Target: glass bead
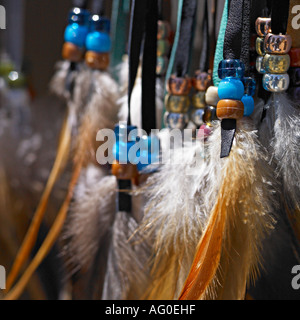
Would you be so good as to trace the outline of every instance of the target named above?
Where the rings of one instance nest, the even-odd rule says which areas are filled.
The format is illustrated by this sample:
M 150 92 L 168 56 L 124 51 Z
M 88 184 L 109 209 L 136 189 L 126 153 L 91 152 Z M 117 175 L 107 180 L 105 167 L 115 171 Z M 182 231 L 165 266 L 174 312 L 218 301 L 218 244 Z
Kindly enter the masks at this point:
M 256 19 L 255 26 L 256 31 L 259 36 L 262 37 L 266 36 L 269 33 L 271 33 L 271 18 L 260 17 Z
M 204 122 L 203 120 L 204 112 L 205 112 L 204 109 L 195 109 L 192 113 L 191 115 L 191 119 L 194 124 L 199 128 Z
M 265 90 L 272 92 L 282 92 L 287 90 L 289 86 L 289 75 L 287 74 L 272 74 L 266 73 L 268 74 L 264 74 L 263 79 L 263 86 Z
M 250 96 L 254 96 L 256 91 L 256 80 L 251 77 L 244 77 L 242 80 L 244 84 L 245 90 L 245 94 Z
M 165 98 L 165 103 L 166 109 L 168 112 L 177 113 L 186 113 L 188 110 L 190 105 L 190 101 L 189 96 L 179 96 L 167 94 Z
M 167 90 L 169 94 L 176 95 L 187 95 L 189 94 L 192 87 L 192 81 L 190 78 L 186 77 L 177 77 L 174 75 L 172 75 L 167 81 Z
M 219 100 L 218 91 L 218 87 L 214 86 L 210 86 L 207 90 L 205 96 L 205 100 L 207 105 L 217 106 L 217 104 Z
M 139 148 L 137 152 L 137 159 L 138 157 L 139 161 L 137 164 L 138 171 L 143 171 L 147 167 L 152 164 L 156 164 L 160 161 L 159 160 L 160 142 L 158 137 L 156 136 L 142 136 L 140 141 L 142 142 L 142 146 L 140 150 Z
M 207 124 L 203 124 L 198 131 L 197 135 L 197 139 L 202 139 L 206 140 L 210 135 L 212 131 L 211 127 Z
M 256 51 L 258 55 L 263 56 L 265 54 L 264 43 L 264 38 L 258 37 L 257 36 L 256 43 Z
M 158 56 L 157 59 L 156 74 L 160 76 L 162 76 L 166 74 L 168 66 L 168 62 L 169 62 L 168 58 L 164 56 Z
M 290 51 L 292 43 L 291 36 L 287 34 L 285 35 L 275 35 L 271 33 L 269 33 L 265 38 L 264 40 L 265 48 L 266 53 L 277 54 L 286 54 Z
M 170 48 L 170 44 L 168 40 L 162 39 L 163 40 L 158 40 L 157 43 L 157 56 L 167 56 L 169 54 Z
M 241 100 L 244 105 L 244 116 L 249 116 L 253 113 L 254 109 L 254 100 L 252 96 L 248 95 L 244 95 Z
M 226 78 L 227 77 L 235 77 L 240 78 L 244 76 L 245 68 L 244 63 L 242 62 L 238 59 L 225 59 L 227 60 L 223 60 L 219 63 L 218 74 L 219 78 L 222 79 Z
M 219 99 L 226 99 L 241 100 L 244 94 L 245 89 L 243 83 L 240 79 L 236 78 L 224 78 L 226 79 L 222 79 L 219 85 L 218 89 L 218 93 Z
M 169 23 L 168 22 L 159 20 L 158 23 L 158 28 L 157 39 L 159 40 L 164 39 L 168 39 L 170 34 L 171 28 Z
M 244 114 L 244 107 L 243 103 L 239 100 L 225 99 L 223 99 L 218 102 L 217 109 L 217 116 L 220 120 L 225 119 L 235 119 L 237 120 L 242 118 Z
M 196 70 L 195 76 L 192 81 L 193 81 L 193 87 L 198 91 L 206 91 L 208 87 L 212 85 L 212 77 L 211 72 L 201 72 L 199 69 L 197 72 Z
M 300 48 L 291 48 L 291 49 L 289 52 L 291 62 L 290 60 L 290 66 L 293 67 L 300 67 Z
M 288 74 L 289 72 L 290 80 L 290 86 L 292 87 L 296 86 L 300 86 L 300 68 L 290 68 Z
M 110 52 L 111 48 L 111 40 L 109 34 L 103 32 L 95 31 L 90 33 L 89 33 L 86 39 L 86 49 L 89 51 L 93 51 L 99 53 L 105 53 Z
M 89 27 L 90 32 L 96 31 L 103 32 L 109 34 L 110 32 L 110 19 L 106 18 L 107 17 L 102 17 L 98 15 L 93 15 L 90 20 Z
M 166 126 L 171 129 L 178 129 L 182 130 L 185 129 L 189 121 L 189 118 L 187 114 L 177 113 L 172 113 L 166 112 L 164 116 L 164 121 Z
M 287 54 L 283 55 L 267 54 L 263 57 L 262 65 L 264 70 L 268 73 L 278 74 L 282 74 L 288 71 L 290 64 L 290 56 Z
M 204 123 L 208 124 L 209 125 L 214 121 L 218 120 L 217 116 L 216 115 L 216 108 L 213 106 L 207 106 L 204 111 L 203 119 Z
M 197 92 L 194 96 L 193 94 L 192 100 L 192 104 L 194 108 L 200 109 L 205 108 L 206 104 L 205 99 L 205 93 L 204 91 L 201 91 Z
M 72 62 L 78 62 L 82 60 L 83 59 L 84 51 L 84 50 L 80 48 L 76 45 L 70 42 L 67 42 L 63 44 L 62 55 L 63 59 L 68 60 Z
M 258 73 L 263 74 L 265 73 L 265 71 L 263 67 L 263 56 L 259 56 L 258 58 L 257 56 L 256 63 L 256 69 Z

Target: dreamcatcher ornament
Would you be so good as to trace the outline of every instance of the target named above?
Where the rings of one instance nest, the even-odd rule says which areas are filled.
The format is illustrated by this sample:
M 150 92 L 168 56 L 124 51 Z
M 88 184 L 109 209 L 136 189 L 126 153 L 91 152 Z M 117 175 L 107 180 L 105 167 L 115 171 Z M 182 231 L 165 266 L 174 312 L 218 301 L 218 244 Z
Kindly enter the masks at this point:
M 262 239 L 273 229 L 275 220 L 271 213 L 275 205 L 274 196 L 276 185 L 265 150 L 261 147 L 257 137 L 256 130 L 249 116 L 253 110 L 253 83 L 251 79 L 244 79 L 244 68 L 240 58 L 247 62 L 247 48 L 250 5 L 248 1 L 232 1 L 229 5 L 229 15 L 225 37 L 224 58 L 219 67 L 219 74 L 223 80 L 219 92 L 220 100 L 217 106 L 217 114 L 221 119 L 233 118 L 236 122 L 236 133 L 226 141 L 226 133 L 230 136 L 233 132 L 221 132 L 228 129 L 223 123 L 216 124 L 205 145 L 205 151 L 198 146 L 193 149 L 185 148 L 183 154 L 174 156 L 180 158 L 181 165 L 164 164 L 159 172 L 150 178 L 151 183 L 148 188 L 149 200 L 145 209 L 146 213 L 141 233 L 153 243 L 152 281 L 146 295 L 150 299 L 244 299 L 249 280 L 256 277 L 260 263 L 260 254 Z M 206 157 L 195 166 L 195 157 L 198 151 Z M 190 177 L 185 174 L 187 169 L 194 166 L 194 176 Z M 224 150 L 231 152 L 228 157 L 224 156 Z M 239 34 L 244 34 L 242 46 Z M 243 24 L 237 16 L 244 17 Z M 246 103 L 241 103 L 242 98 Z

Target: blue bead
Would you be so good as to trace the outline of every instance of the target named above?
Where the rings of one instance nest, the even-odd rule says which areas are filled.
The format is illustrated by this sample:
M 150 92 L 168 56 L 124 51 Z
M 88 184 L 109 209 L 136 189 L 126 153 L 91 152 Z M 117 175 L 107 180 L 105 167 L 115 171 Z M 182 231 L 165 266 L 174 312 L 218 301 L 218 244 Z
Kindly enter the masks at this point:
M 243 102 L 244 106 L 244 116 L 249 116 L 253 113 L 254 109 L 254 100 L 252 96 L 248 95 L 245 95 L 243 96 L 241 101 Z
M 255 95 L 256 87 L 256 81 L 251 77 L 244 77 L 242 80 L 244 84 L 245 90 L 245 94 L 250 96 L 254 96 Z
M 219 64 L 218 75 L 220 79 L 223 79 L 227 77 L 233 77 L 242 78 L 244 75 L 245 70 L 245 66 L 244 63 L 237 59 L 225 59 L 227 60 L 222 60 Z
M 110 51 L 111 49 L 111 40 L 109 34 L 102 32 L 95 31 L 93 32 L 88 34 L 87 38 L 86 39 L 86 49 L 89 51 L 94 51 L 98 53 L 106 53 Z
M 164 122 L 166 126 L 167 127 L 171 129 L 178 129 L 183 130 L 187 126 L 189 121 L 189 117 L 187 114 L 183 113 L 172 113 L 166 112 L 164 115 Z
M 113 147 L 112 152 L 114 158 L 119 162 L 124 163 L 128 163 L 129 161 L 128 157 L 128 153 L 130 149 L 136 142 L 137 127 L 135 126 L 128 126 L 125 124 L 121 124 L 116 126 L 114 131 L 116 136 L 116 142 Z M 129 139 L 129 135 L 130 137 L 130 141 L 128 141 Z
M 65 42 L 69 42 L 74 44 L 81 48 L 82 48 L 85 46 L 86 38 L 88 34 L 88 28 L 87 26 L 83 26 L 76 23 L 74 23 L 72 24 L 67 26 L 65 30 L 64 37 Z
M 236 78 L 226 78 L 222 80 L 221 81 L 218 88 L 218 95 L 220 99 L 220 100 L 225 99 L 241 100 L 244 94 L 244 87 L 243 83 L 240 79 Z
M 97 31 L 101 32 L 110 33 L 110 21 L 108 18 L 102 17 L 98 15 L 93 15 L 90 21 L 89 28 L 90 28 L 90 32 Z
M 144 135 L 141 139 L 142 144 L 142 148 L 137 151 L 137 157 L 139 158 L 139 162 L 137 164 L 138 171 L 145 171 L 145 170 L 149 165 L 153 164 L 157 164 L 159 161 L 159 157 L 160 143 L 158 137 L 154 136 L 149 137 Z
M 76 23 L 76 24 L 88 26 L 90 14 L 88 10 L 83 9 L 76 7 L 69 12 L 68 19 L 68 23 L 71 24 Z

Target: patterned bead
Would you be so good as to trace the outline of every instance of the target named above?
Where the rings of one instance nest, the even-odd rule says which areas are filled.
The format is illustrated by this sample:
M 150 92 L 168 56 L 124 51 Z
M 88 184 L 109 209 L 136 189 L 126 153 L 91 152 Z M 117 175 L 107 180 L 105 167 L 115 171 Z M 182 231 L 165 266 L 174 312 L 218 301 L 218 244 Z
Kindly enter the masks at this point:
M 287 35 L 275 35 L 270 33 L 266 36 L 264 40 L 265 48 L 266 53 L 277 54 L 285 54 L 289 52 L 291 48 L 292 42 L 290 35 L 286 34 Z
M 256 51 L 258 55 L 263 56 L 265 53 L 264 42 L 264 38 L 258 37 L 257 36 L 256 43 Z
M 270 33 L 271 33 L 271 19 L 269 18 L 260 17 L 256 19 L 255 26 L 257 34 L 261 37 L 263 37 Z
M 166 74 L 168 66 L 168 61 L 169 61 L 167 57 L 163 56 L 158 56 L 157 59 L 156 74 L 162 76 Z
M 263 63 L 263 68 L 267 73 L 280 74 L 286 73 L 288 71 L 290 64 L 290 57 L 288 54 L 282 55 L 266 54 L 263 58 L 262 65 Z
M 165 21 L 160 21 L 162 20 L 158 21 L 158 28 L 157 39 L 159 40 L 164 39 L 168 39 L 171 31 L 171 28 L 169 23 Z
M 251 77 L 244 77 L 242 80 L 244 84 L 245 90 L 245 94 L 250 96 L 254 96 L 256 91 L 256 81 Z
M 166 109 L 168 112 L 175 113 L 186 113 L 188 110 L 190 105 L 190 101 L 189 96 L 179 96 L 171 95 L 167 94 L 165 98 L 165 103 Z
M 177 77 L 173 75 L 168 79 L 167 84 L 167 90 L 170 94 L 175 95 L 188 95 L 192 87 L 192 82 L 190 78 L 186 77 Z
M 203 120 L 205 123 L 209 125 L 214 121 L 218 120 L 218 119 L 216 115 L 216 108 L 213 106 L 207 106 L 204 111 Z
M 197 72 L 196 70 L 195 76 L 192 81 L 193 81 L 193 87 L 198 91 L 206 91 L 208 87 L 212 85 L 212 76 L 210 72 L 201 72 L 199 69 Z
M 197 92 L 194 96 L 193 94 L 192 100 L 192 104 L 194 108 L 200 109 L 205 108 L 206 105 L 205 100 L 205 92 L 201 91 L 199 92 Z
M 300 68 L 290 68 L 289 70 L 290 82 L 290 86 L 294 87 L 295 86 L 300 86 Z
M 217 116 L 220 120 L 225 119 L 240 119 L 243 117 L 244 113 L 244 107 L 243 103 L 239 100 L 223 99 L 218 102 L 217 109 Z
M 218 87 L 214 86 L 210 86 L 207 90 L 206 92 L 205 99 L 207 105 L 217 106 L 218 101 L 219 101 L 218 91 Z
M 85 61 L 88 66 L 93 69 L 102 70 L 106 70 L 108 67 L 110 63 L 110 58 L 109 53 L 98 53 L 94 51 L 87 51 L 85 57 Z
M 259 56 L 258 58 L 257 56 L 256 63 L 256 69 L 258 73 L 263 74 L 266 72 L 263 67 L 263 56 Z
M 192 112 L 191 117 L 191 119 L 194 124 L 198 127 L 199 127 L 204 123 L 203 119 L 204 113 L 205 112 L 204 109 L 196 109 Z
M 158 40 L 157 43 L 157 56 L 167 56 L 169 54 L 170 48 L 170 44 L 168 40 L 162 39 L 163 40 Z
M 172 113 L 166 112 L 164 116 L 165 125 L 169 128 L 172 129 L 178 129 L 182 130 L 185 129 L 189 121 L 189 118 L 187 114 L 177 113 Z
M 245 91 L 243 83 L 240 79 L 236 78 L 224 78 L 226 79 L 222 79 L 219 85 L 218 90 L 218 95 L 220 99 L 226 99 L 241 100 Z
M 287 74 L 264 74 L 263 79 L 263 86 L 265 90 L 272 92 L 282 92 L 287 90 L 289 86 L 289 75 Z
M 223 60 L 219 63 L 218 74 L 219 78 L 222 79 L 226 78 L 227 77 L 234 77 L 241 78 L 244 76 L 245 68 L 244 63 L 237 59 L 225 59 L 227 60 Z
M 244 116 L 249 116 L 253 113 L 254 109 L 254 100 L 252 96 L 248 95 L 244 95 L 241 100 L 244 106 Z
M 293 67 L 300 67 L 300 48 L 291 48 L 291 49 L 289 52 L 291 62 L 290 60 L 290 66 Z
M 63 44 L 62 55 L 63 59 L 68 60 L 72 62 L 78 62 L 82 60 L 84 53 L 83 49 L 80 48 L 76 45 L 70 42 L 67 42 Z

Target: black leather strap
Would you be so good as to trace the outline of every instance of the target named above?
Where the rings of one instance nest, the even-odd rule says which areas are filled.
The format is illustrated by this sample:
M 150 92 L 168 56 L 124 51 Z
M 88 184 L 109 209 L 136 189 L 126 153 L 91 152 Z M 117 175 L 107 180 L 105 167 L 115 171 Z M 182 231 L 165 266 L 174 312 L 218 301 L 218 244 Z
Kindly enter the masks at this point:
M 105 12 L 105 0 L 93 0 L 93 2 L 91 12 L 94 14 L 96 14 L 100 16 L 104 16 Z
M 209 31 L 209 12 L 207 0 L 205 0 L 204 16 L 203 23 L 202 43 L 202 48 L 201 52 L 199 69 L 203 72 L 207 72 L 209 68 L 210 58 L 210 50 Z
M 72 3 L 73 7 L 78 7 L 83 9 L 87 9 L 88 5 L 88 2 L 90 1 L 86 0 L 73 0 Z
M 288 18 L 289 14 L 289 7 L 290 1 L 288 0 L 272 0 L 271 5 L 271 21 L 272 33 L 275 34 L 281 34 L 279 33 L 285 34 L 287 29 Z

